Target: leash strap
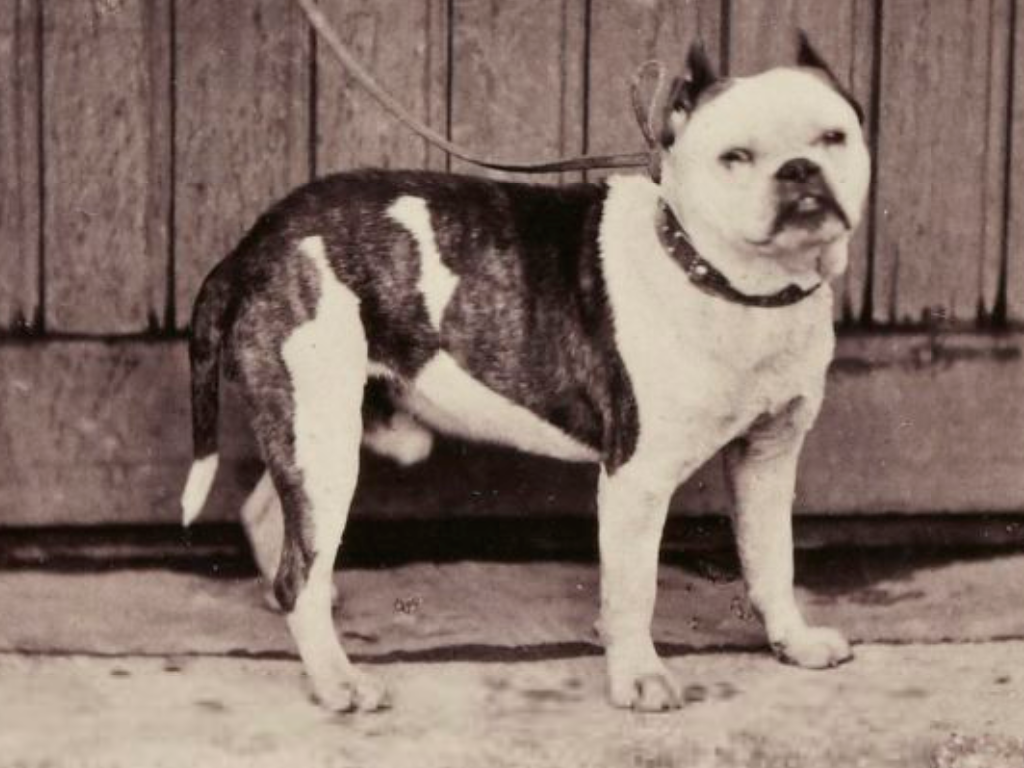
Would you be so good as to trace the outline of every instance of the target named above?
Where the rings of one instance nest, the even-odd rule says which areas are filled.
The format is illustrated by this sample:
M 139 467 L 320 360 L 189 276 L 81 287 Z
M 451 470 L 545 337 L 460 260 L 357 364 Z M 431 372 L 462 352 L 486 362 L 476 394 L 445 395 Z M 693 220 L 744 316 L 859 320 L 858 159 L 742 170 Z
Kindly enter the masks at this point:
M 408 128 L 430 143 L 452 156 L 484 168 L 500 171 L 530 174 L 649 166 L 652 161 L 649 153 L 580 156 L 539 163 L 516 163 L 492 160 L 475 154 L 458 146 L 408 112 L 395 97 L 385 90 L 359 62 L 342 42 L 335 30 L 313 0 L 295 0 L 305 14 L 309 22 L 339 61 L 359 84 L 387 111 Z M 650 147 L 654 146 L 650 131 L 650 113 L 641 120 L 637 111 L 638 119 Z M 649 66 L 650 61 L 642 66 L 633 82 L 633 99 L 635 108 L 639 98 L 637 91 L 640 71 Z
M 631 80 L 631 101 L 635 117 L 648 147 L 648 173 L 656 183 L 660 182 L 661 172 L 661 155 L 658 149 L 659 138 L 656 119 L 659 112 L 664 111 L 664 99 L 666 88 L 666 73 L 664 65 L 659 60 L 647 60 L 635 70 Z M 649 100 L 645 101 L 641 93 L 644 79 L 652 70 L 656 77 L 654 90 Z
M 727 277 L 706 260 L 699 255 L 676 216 L 665 202 L 661 201 L 659 205 L 658 235 L 663 246 L 682 267 L 693 285 L 704 292 L 737 304 L 761 308 L 778 308 L 791 306 L 810 296 L 821 287 L 822 282 L 806 289 L 792 283 L 776 293 L 764 295 L 753 295 L 745 293 L 733 286 Z

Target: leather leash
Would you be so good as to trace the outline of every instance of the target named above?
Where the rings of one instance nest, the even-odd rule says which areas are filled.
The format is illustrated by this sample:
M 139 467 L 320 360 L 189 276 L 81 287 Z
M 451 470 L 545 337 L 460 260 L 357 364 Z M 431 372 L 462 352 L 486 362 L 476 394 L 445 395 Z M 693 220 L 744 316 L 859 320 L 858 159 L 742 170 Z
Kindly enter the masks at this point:
M 653 172 L 657 167 L 656 141 L 653 120 L 658 100 L 663 89 L 664 67 L 656 61 L 645 62 L 636 70 L 631 83 L 631 93 L 634 112 L 648 146 L 648 152 L 627 154 L 585 155 L 537 163 L 520 163 L 495 160 L 475 154 L 455 144 L 414 116 L 390 93 L 384 89 L 341 41 L 336 31 L 313 0 L 294 0 L 303 11 L 309 22 L 337 59 L 350 74 L 381 106 L 401 123 L 431 144 L 452 156 L 483 168 L 499 171 L 532 174 L 619 168 L 646 167 Z M 658 82 L 649 107 L 645 107 L 640 91 L 645 74 L 656 67 Z

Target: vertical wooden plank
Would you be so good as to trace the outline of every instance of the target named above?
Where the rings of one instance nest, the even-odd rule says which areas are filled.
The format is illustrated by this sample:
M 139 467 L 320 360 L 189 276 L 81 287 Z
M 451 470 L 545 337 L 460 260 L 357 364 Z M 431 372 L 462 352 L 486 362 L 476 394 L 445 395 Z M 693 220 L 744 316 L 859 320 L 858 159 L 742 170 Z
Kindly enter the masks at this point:
M 1011 73 L 1013 5 L 1018 0 L 988 0 L 988 14 L 986 78 L 984 86 L 986 95 L 982 207 L 978 214 L 982 225 L 981 250 L 978 260 L 977 282 L 978 290 L 977 318 L 985 322 L 991 318 L 999 301 L 1000 282 L 1005 250 L 1004 243 L 1007 235 L 1006 218 L 1008 214 L 1007 185 L 1012 182 L 1007 176 L 1010 147 L 1008 142 L 1007 129 L 1010 119 L 1012 77 Z
M 976 319 L 982 281 L 998 270 L 998 252 L 985 231 L 1001 219 L 1001 206 L 990 207 L 995 190 L 1003 186 L 994 157 L 1000 156 L 1000 146 L 987 146 L 999 136 L 990 127 L 1005 121 L 1005 99 L 996 93 L 1007 86 L 1005 66 L 992 71 L 991 50 L 1005 51 L 1008 44 L 1008 27 L 994 24 L 990 0 L 963 0 L 953 3 L 929 3 L 924 0 L 906 0 L 883 5 L 879 107 L 881 116 L 877 154 L 878 164 L 875 243 L 875 304 L 877 320 L 900 323 L 920 321 L 926 312 L 961 322 Z
M 823 55 L 836 75 L 866 110 L 865 131 L 871 124 L 873 61 L 874 0 L 836 0 L 824 3 L 813 0 L 779 0 L 767 3 L 756 0 L 732 0 L 730 38 L 730 73 L 737 75 L 748 75 L 771 67 L 791 65 L 795 62 L 797 30 L 804 30 L 817 50 Z M 835 286 L 837 299 L 835 309 L 837 319 L 859 320 L 863 312 L 868 268 L 868 227 L 866 221 L 869 212 L 865 210 L 865 220 L 851 243 L 849 268 L 840 285 Z
M 859 7 L 872 4 L 863 0 L 838 0 L 824 4 L 813 0 L 774 0 L 768 3 L 757 0 L 732 0 L 730 19 L 730 74 L 740 76 L 752 74 L 772 67 L 794 65 L 797 48 L 797 30 L 804 30 L 817 50 L 822 53 L 840 79 L 850 79 L 849 86 L 866 88 L 871 84 L 865 79 L 869 76 L 870 48 L 858 50 L 867 41 L 857 38 L 859 16 L 865 15 L 869 10 Z M 859 82 L 854 82 L 854 74 L 859 75 Z
M 450 117 L 452 140 L 476 152 L 503 160 L 532 161 L 579 153 L 583 146 L 583 68 L 585 0 L 454 0 Z M 479 172 L 461 161 L 452 163 L 453 170 Z M 556 181 L 558 176 L 529 177 L 533 181 Z M 491 177 L 510 177 L 505 173 L 487 172 Z
M 173 135 L 174 55 L 173 48 L 174 0 L 152 0 L 147 7 L 146 30 L 149 74 L 148 135 L 148 158 L 149 178 L 146 188 L 146 223 L 145 227 L 146 251 L 159 275 L 160 289 L 149 316 L 149 326 L 151 330 L 158 326 L 163 331 L 173 331 L 175 326 L 174 273 L 172 237 L 173 191 Z
M 227 253 L 265 207 L 310 176 L 310 135 L 311 131 L 309 27 L 296 4 L 277 0 L 176 0 L 176 84 L 174 210 L 176 297 L 179 326 L 187 324 L 195 292 L 209 268 Z
M 445 132 L 447 90 L 447 0 L 321 0 L 320 6 L 349 47 L 385 88 L 395 95 L 412 114 L 440 132 Z M 325 45 L 318 45 L 316 63 L 316 174 L 369 166 L 389 168 L 445 168 L 445 154 L 432 148 L 387 113 L 344 71 Z
M 72 3 L 44 2 L 44 153 L 45 219 L 44 238 L 48 328 L 76 332 L 129 332 L 143 330 L 163 314 L 167 292 L 166 220 L 161 220 L 169 159 L 166 85 L 168 0 L 84 0 Z
M 1012 42 L 1010 58 L 1011 83 L 1008 89 L 1012 105 L 1007 134 L 1007 166 L 1008 170 L 1006 239 L 1005 248 L 1005 285 L 1001 288 L 1005 293 L 1008 319 L 1018 323 L 1024 321 L 1024 10 L 1017 4 L 1012 7 Z
M 23 331 L 32 326 L 40 307 L 39 284 L 40 257 L 39 246 L 39 134 L 38 113 L 39 99 L 38 0 L 0 0 L 0 330 Z
M 666 65 L 669 77 L 681 74 L 688 48 L 696 40 L 701 40 L 713 61 L 722 61 L 722 24 L 721 3 L 715 0 L 592 0 L 591 20 L 588 142 L 590 151 L 597 154 L 638 151 L 646 148 L 634 118 L 630 98 L 631 79 L 637 67 L 648 60 L 658 59 Z

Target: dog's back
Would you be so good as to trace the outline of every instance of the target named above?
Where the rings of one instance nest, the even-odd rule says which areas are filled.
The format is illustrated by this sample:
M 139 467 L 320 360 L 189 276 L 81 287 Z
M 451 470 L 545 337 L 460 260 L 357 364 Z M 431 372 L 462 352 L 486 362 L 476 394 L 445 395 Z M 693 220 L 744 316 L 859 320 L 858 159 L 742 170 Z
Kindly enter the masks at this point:
M 240 358 L 269 341 L 278 349 L 292 332 L 315 314 L 320 278 L 297 244 L 318 237 L 334 277 L 358 299 L 372 372 L 410 383 L 448 357 L 474 380 L 569 436 L 579 450 L 554 451 L 567 458 L 588 459 L 629 449 L 614 444 L 613 421 L 631 418 L 628 384 L 614 345 L 612 319 L 598 251 L 598 233 L 606 190 L 603 185 L 535 186 L 432 173 L 367 171 L 329 176 L 296 190 L 261 217 L 231 255 L 212 272 L 196 303 L 193 347 L 200 350 L 198 370 L 207 370 L 209 351 L 219 342 L 225 356 L 226 370 L 232 377 L 243 363 Z M 429 401 L 408 389 L 408 406 L 444 431 L 465 433 Z M 485 428 L 468 436 L 502 441 Z M 199 458 L 209 452 L 208 440 L 196 448 Z M 215 325 L 224 329 L 216 340 L 208 338 Z M 519 445 L 545 454 L 544 445 Z M 197 423 L 197 435 L 210 431 Z

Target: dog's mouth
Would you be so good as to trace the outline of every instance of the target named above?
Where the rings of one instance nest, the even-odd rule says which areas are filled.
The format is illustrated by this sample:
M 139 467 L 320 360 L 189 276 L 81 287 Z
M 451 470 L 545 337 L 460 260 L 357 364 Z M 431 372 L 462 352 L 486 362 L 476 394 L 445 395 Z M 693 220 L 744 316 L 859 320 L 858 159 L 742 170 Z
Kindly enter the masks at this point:
M 828 188 L 823 183 L 810 188 L 806 187 L 788 194 L 780 199 L 775 215 L 766 237 L 758 240 L 748 240 L 751 244 L 763 248 L 772 246 L 779 235 L 795 231 L 815 240 L 828 241 L 833 240 L 852 229 L 851 223 L 846 213 Z M 830 223 L 839 225 L 838 231 L 835 227 L 828 227 Z
M 770 238 L 787 229 L 802 229 L 811 232 L 821 229 L 829 220 L 837 220 L 846 231 L 852 227 L 847 216 L 832 194 L 825 190 L 801 191 L 789 199 L 781 201 L 771 229 Z

